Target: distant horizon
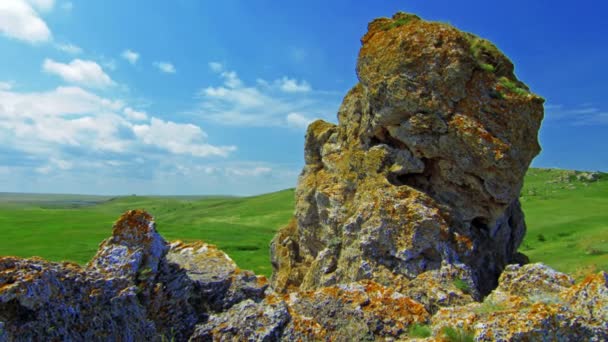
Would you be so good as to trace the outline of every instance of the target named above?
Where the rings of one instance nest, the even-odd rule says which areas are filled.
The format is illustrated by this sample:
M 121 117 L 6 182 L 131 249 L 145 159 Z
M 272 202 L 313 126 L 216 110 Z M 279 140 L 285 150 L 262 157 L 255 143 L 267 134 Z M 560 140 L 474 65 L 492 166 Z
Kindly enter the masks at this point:
M 68 0 L 16 0 L 0 2 L 0 49 L 3 53 L 0 76 L 0 190 L 13 193 L 72 194 L 136 194 L 157 193 L 159 197 L 198 194 L 252 196 L 294 187 L 304 163 L 304 136 L 307 124 L 318 118 L 335 123 L 339 106 L 347 91 L 357 83 L 355 68 L 361 39 L 371 20 L 401 11 L 417 14 L 424 20 L 445 22 L 491 41 L 513 61 L 517 77 L 529 86 L 533 92 L 545 98 L 545 116 L 539 136 L 542 152 L 532 163 L 533 167 L 571 169 L 608 172 L 608 136 L 608 99 L 605 94 L 608 71 L 600 66 L 608 59 L 608 44 L 600 44 L 608 33 L 603 16 L 608 4 L 582 0 L 575 5 L 562 0 L 544 4 L 518 0 L 490 4 L 475 0 L 455 5 L 447 0 L 372 3 L 344 0 L 284 4 L 269 0 L 254 3 L 232 0 L 216 3 L 191 0 L 149 1 L 144 5 L 114 0 L 99 2 Z
M 62 196 L 79 196 L 102 197 L 128 197 L 132 196 L 143 197 L 171 197 L 175 198 L 184 197 L 254 197 L 269 194 L 285 191 L 295 190 L 297 183 L 294 186 L 278 190 L 266 192 L 250 194 L 223 194 L 215 193 L 169 194 L 158 194 L 150 193 L 146 194 L 130 193 L 121 194 L 113 193 L 104 194 L 94 193 L 51 193 L 29 192 L 10 192 L 0 191 L 0 199 L 2 195 L 39 195 Z M 537 169 L 558 170 L 582 172 L 595 172 L 608 173 L 600 170 L 578 170 L 544 167 L 530 167 L 530 169 Z

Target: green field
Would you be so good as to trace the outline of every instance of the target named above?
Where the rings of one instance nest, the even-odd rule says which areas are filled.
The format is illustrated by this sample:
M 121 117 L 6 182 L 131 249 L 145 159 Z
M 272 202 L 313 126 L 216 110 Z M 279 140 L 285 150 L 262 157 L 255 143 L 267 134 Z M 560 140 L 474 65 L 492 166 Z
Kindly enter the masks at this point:
M 111 226 L 120 214 L 129 209 L 142 208 L 155 215 L 159 232 L 168 240 L 203 240 L 217 245 L 231 256 L 240 267 L 253 270 L 260 274 L 271 275 L 268 245 L 275 231 L 289 220 L 293 212 L 294 194 L 291 189 L 253 197 L 188 196 L 158 197 L 128 196 L 115 198 L 98 196 L 18 194 L 0 193 L 0 255 L 13 255 L 27 257 L 36 255 L 52 260 L 70 260 L 85 264 L 96 251 L 99 243 L 111 234 Z M 577 275 L 601 269 L 608 270 L 608 175 L 602 174 L 599 180 L 592 182 L 578 180 L 574 172 L 560 170 L 530 169 L 521 196 L 528 226 L 528 234 L 520 249 L 534 261 L 542 261 L 559 270 Z
M 526 177 L 521 199 L 527 223 L 528 231 L 520 250 L 530 257 L 531 261 L 541 261 L 561 271 L 580 277 L 586 274 L 600 270 L 608 271 L 608 174 L 601 174 L 599 180 L 592 182 L 576 180 L 577 174 L 571 171 L 548 169 L 530 169 Z

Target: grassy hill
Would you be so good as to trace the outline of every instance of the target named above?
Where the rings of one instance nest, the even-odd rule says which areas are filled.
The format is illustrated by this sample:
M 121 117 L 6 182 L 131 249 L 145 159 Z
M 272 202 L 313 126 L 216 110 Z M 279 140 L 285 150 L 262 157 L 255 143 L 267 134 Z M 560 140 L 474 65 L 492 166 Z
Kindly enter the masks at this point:
M 159 231 L 168 240 L 203 240 L 217 245 L 226 252 L 243 268 L 267 275 L 271 273 L 268 245 L 275 231 L 289 220 L 293 212 L 294 195 L 292 189 L 253 197 L 188 196 L 158 197 L 128 196 L 115 198 L 96 196 L 25 194 L 0 194 L 0 255 L 15 255 L 25 257 L 36 255 L 52 260 L 71 260 L 82 264 L 89 260 L 102 240 L 110 235 L 113 222 L 125 210 L 137 208 L 144 208 L 155 215 Z M 584 180 L 584 174 L 571 171 L 547 169 L 531 169 L 527 175 L 522 195 L 522 202 L 528 224 L 528 233 L 521 250 L 534 261 L 542 261 L 561 271 L 578 274 L 599 269 L 608 270 L 608 175 L 603 174 L 595 181 Z
M 525 254 L 533 261 L 541 261 L 559 270 L 579 277 L 592 271 L 603 270 L 608 271 L 608 174 L 598 174 L 599 179 L 592 181 L 584 179 L 589 173 L 550 169 L 530 169 L 526 176 L 525 183 L 521 198 L 528 229 L 526 237 L 520 249 Z

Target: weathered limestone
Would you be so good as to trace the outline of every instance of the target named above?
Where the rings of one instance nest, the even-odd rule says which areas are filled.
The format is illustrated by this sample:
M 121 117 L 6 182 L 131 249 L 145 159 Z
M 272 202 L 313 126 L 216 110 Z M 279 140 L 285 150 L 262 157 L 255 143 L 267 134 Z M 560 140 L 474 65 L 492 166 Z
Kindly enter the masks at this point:
M 413 15 L 399 13 L 391 19 L 374 19 L 363 39 L 357 66 L 358 83 L 346 96 L 338 113 L 339 125 L 318 121 L 308 127 L 305 150 L 305 166 L 297 186 L 295 220 L 277 234 L 272 244 L 274 269 L 273 285 L 277 290 L 310 289 L 371 278 L 385 285 L 399 288 L 420 274 L 439 269 L 443 263 L 469 268 L 471 287 L 483 295 L 493 289 L 502 270 L 509 263 L 525 262 L 526 258 L 516 252 L 525 232 L 525 225 L 518 198 L 524 175 L 533 157 L 540 151 L 537 136 L 543 114 L 543 99 L 529 92 L 528 88 L 514 76 L 512 63 L 491 43 L 446 24 L 426 22 Z

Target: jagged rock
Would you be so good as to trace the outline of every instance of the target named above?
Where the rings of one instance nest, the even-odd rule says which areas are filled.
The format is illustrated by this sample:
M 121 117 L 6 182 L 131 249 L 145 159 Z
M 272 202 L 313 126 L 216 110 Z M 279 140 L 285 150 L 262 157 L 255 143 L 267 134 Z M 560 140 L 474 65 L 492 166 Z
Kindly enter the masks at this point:
M 391 289 L 370 281 L 327 287 L 314 291 L 298 291 L 282 296 L 270 292 L 263 301 L 256 303 L 250 300 L 243 301 L 223 313 L 211 316 L 205 324 L 198 325 L 190 341 L 216 341 L 237 340 L 260 341 L 354 341 L 396 338 L 406 336 L 409 326 L 418 323 L 426 323 L 430 317 L 423 305 Z
M 526 228 L 517 197 L 525 170 L 539 150 L 536 135 L 542 115 L 542 101 L 513 76 L 513 64 L 490 43 L 445 24 L 424 22 L 415 16 L 399 13 L 391 19 L 374 20 L 363 38 L 357 69 L 360 82 L 347 94 L 338 114 L 339 126 L 316 120 L 308 129 L 305 152 L 306 165 L 298 183 L 295 217 L 272 241 L 273 291 L 265 278 L 239 269 L 225 253 L 204 242 L 167 242 L 157 233 L 153 217 L 141 210 L 128 211 L 115 223 L 112 234 L 85 268 L 71 263 L 52 263 L 36 258 L 0 257 L 0 342 L 52 340 L 77 341 L 294 341 L 409 340 L 412 324 L 428 325 L 432 335 L 427 341 L 443 340 L 445 328 L 462 329 L 479 341 L 608 341 L 608 273 L 589 276 L 577 285 L 570 277 L 541 264 L 511 265 L 528 263 L 526 257 L 516 252 Z
M 253 272 L 239 269 L 229 256 L 214 246 L 202 242 L 186 243 L 178 241 L 171 244 L 171 248 L 166 258 L 166 263 L 176 265 L 185 272 L 191 287 L 190 301 L 207 312 L 221 312 L 244 300 L 249 299 L 258 302 L 262 300 L 269 285 L 264 276 L 256 276 Z
M 292 318 L 282 336 L 282 340 L 289 341 L 356 341 L 399 338 L 406 336 L 410 325 L 426 323 L 430 317 L 423 305 L 389 288 L 372 281 L 363 281 L 358 283 L 344 284 L 321 288 L 315 291 L 305 291 L 293 292 L 285 296 Z
M 280 340 L 284 328 L 291 318 L 286 303 L 281 300 L 266 300 L 260 304 L 248 299 L 241 302 L 222 314 L 211 316 L 208 321 L 204 324 L 197 326 L 193 335 L 191 336 L 190 341 L 275 341 Z
M 157 233 L 153 218 L 147 213 L 137 209 L 123 214 L 114 225 L 111 237 L 102 242 L 97 253 L 85 268 L 69 263 L 52 263 L 39 259 L 0 258 L 0 341 L 74 340 L 79 341 L 124 340 L 167 340 L 184 341 L 190 337 L 196 325 L 205 321 L 211 313 L 223 311 L 244 300 L 262 301 L 268 286 L 267 280 L 248 271 L 240 271 L 229 257 L 214 246 L 200 242 L 192 243 L 176 242 L 170 245 Z
M 0 341 L 48 341 L 52 340 L 93 341 L 121 340 L 130 341 L 141 339 L 152 340 L 156 334 L 154 324 L 147 319 L 145 310 L 141 305 L 137 297 L 137 288 L 124 278 L 105 278 L 101 273 L 86 271 L 76 264 L 66 263 L 51 263 L 38 258 L 22 259 L 11 257 L 2 257 L 0 261 L 0 323 L 2 327 L 0 334 Z
M 508 263 L 525 262 L 526 258 L 516 252 L 525 234 L 525 223 L 518 199 L 524 175 L 532 159 L 540 150 L 536 137 L 543 115 L 543 99 L 529 92 L 528 88 L 515 77 L 512 64 L 492 43 L 442 23 L 426 22 L 413 15 L 398 13 L 391 19 L 384 18 L 371 21 L 362 42 L 357 65 L 358 84 L 348 92 L 338 113 L 338 126 L 318 120 L 309 126 L 306 137 L 305 166 L 297 185 L 295 220 L 276 234 L 271 247 L 274 271 L 272 283 L 277 290 L 310 289 L 367 279 L 398 288 L 422 273 L 440 269 L 443 262 L 461 265 L 470 269 L 473 288 L 484 296 L 493 289 L 501 272 Z
M 542 264 L 534 264 L 521 267 L 509 266 L 500 277 L 500 285 L 483 302 L 448 308 L 441 308 L 432 319 L 433 332 L 440 337 L 444 327 L 455 327 L 470 331 L 477 341 L 604 341 L 608 339 L 608 278 L 605 272 L 589 277 L 579 284 L 573 285 L 573 279 Z
M 463 305 L 470 303 L 476 300 L 482 300 L 481 295 L 475 287 L 475 281 L 469 268 L 463 265 L 450 264 L 443 262 L 441 269 L 428 271 L 421 274 L 414 279 L 408 282 L 402 282 L 405 287 L 397 289 L 402 293 L 423 304 L 428 312 L 435 313 L 439 308 L 444 307 Z

